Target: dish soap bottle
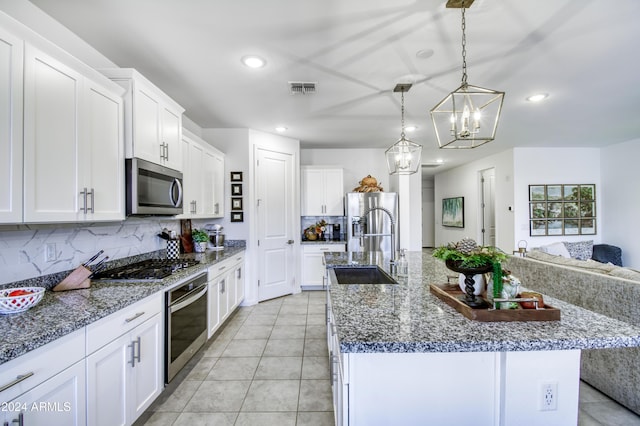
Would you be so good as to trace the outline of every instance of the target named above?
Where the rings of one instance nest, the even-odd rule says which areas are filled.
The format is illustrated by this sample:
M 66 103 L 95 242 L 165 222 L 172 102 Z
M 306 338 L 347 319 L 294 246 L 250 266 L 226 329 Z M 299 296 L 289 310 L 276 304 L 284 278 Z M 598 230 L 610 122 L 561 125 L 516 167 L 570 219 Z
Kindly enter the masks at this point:
M 408 262 L 405 255 L 405 249 L 401 249 L 400 256 L 396 263 L 397 269 L 397 276 L 400 277 L 407 277 L 408 275 Z

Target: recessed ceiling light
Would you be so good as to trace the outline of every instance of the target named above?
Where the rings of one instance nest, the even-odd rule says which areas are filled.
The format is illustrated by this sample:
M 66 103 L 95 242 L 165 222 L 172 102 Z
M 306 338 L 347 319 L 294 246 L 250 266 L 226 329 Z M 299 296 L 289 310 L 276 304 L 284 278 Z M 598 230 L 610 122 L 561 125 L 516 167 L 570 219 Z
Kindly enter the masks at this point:
M 417 130 L 418 128 L 419 127 L 412 125 L 410 125 L 405 127 L 405 131 L 409 132 L 413 132 Z
M 437 158 L 436 163 L 444 163 L 444 160 L 442 159 L 438 159 Z
M 432 49 L 423 49 L 416 52 L 416 57 L 421 59 L 425 59 L 430 57 L 434 54 L 434 50 Z
M 286 131 L 288 130 L 287 127 L 281 126 L 279 126 L 275 128 L 276 131 L 281 133 Z
M 261 68 L 265 66 L 266 64 L 266 60 L 258 56 L 252 55 L 247 55 L 249 56 L 244 56 L 242 59 L 242 63 L 246 66 L 252 68 Z
M 545 93 L 541 93 L 539 94 L 535 94 L 530 96 L 526 98 L 527 101 L 532 102 L 539 102 L 547 98 L 548 96 L 549 95 Z

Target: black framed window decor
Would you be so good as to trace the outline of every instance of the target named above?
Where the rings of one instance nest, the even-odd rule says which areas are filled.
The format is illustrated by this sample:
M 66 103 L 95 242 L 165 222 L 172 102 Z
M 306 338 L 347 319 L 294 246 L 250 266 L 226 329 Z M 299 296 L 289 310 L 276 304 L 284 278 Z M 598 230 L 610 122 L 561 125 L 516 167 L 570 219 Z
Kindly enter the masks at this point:
M 529 200 L 530 236 L 579 235 L 596 235 L 596 189 L 594 184 L 564 184 L 544 185 L 529 185 Z

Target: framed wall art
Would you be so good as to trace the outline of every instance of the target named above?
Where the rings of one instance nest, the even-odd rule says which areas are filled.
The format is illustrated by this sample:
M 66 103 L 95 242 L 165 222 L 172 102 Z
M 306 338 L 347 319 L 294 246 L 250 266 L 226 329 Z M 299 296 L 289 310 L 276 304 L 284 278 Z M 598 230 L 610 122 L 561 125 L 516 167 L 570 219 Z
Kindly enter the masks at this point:
M 231 222 L 243 222 L 243 212 L 231 212 Z
M 243 172 L 237 171 L 235 171 L 230 172 L 230 181 L 233 182 L 242 182 L 243 178 Z
M 231 195 L 234 196 L 242 196 L 242 184 L 240 183 L 236 184 L 231 184 Z
M 243 200 L 242 198 L 238 198 L 232 197 L 231 200 L 231 210 L 243 210 Z
M 444 198 L 442 201 L 442 226 L 464 228 L 464 197 L 455 197 L 451 198 Z
M 596 193 L 594 184 L 555 184 L 553 185 L 529 185 L 529 200 L 530 236 L 579 235 L 596 235 Z

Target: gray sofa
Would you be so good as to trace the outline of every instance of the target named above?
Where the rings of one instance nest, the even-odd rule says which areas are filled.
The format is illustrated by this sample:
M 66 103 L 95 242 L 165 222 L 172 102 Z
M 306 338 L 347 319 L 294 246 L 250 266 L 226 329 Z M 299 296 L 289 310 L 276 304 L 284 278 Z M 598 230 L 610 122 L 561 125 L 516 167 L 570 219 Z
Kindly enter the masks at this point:
M 584 261 L 563 258 L 543 253 L 530 252 L 527 257 L 512 256 L 504 263 L 504 267 L 521 280 L 522 286 L 607 316 L 635 325 L 640 327 L 640 272 L 610 264 L 599 263 L 592 260 Z M 640 414 L 640 348 L 588 350 L 582 351 L 581 376 L 583 380 L 636 413 Z

